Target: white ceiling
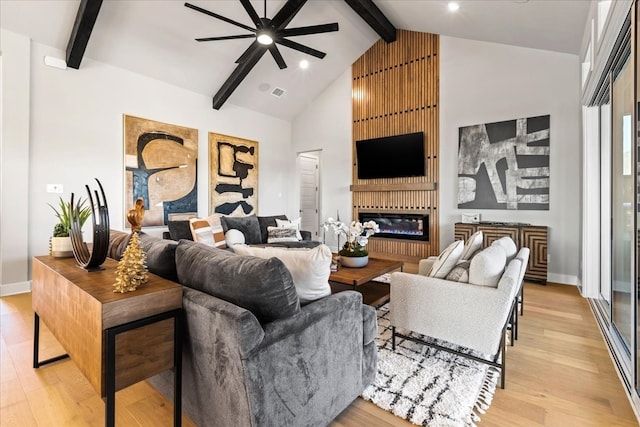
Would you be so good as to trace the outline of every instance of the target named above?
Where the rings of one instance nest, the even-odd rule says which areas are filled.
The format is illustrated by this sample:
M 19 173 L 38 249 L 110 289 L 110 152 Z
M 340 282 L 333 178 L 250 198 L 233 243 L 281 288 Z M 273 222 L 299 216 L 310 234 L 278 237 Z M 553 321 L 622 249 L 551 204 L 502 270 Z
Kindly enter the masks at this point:
M 235 68 L 235 61 L 251 43 L 251 39 L 198 43 L 193 38 L 242 34 L 247 31 L 184 7 L 183 0 L 104 0 L 84 57 L 126 69 L 212 97 Z M 448 12 L 446 0 L 375 0 L 376 4 L 397 28 L 575 54 L 579 52 L 590 4 L 588 0 L 460 0 L 460 9 L 454 13 Z M 226 102 L 285 119 L 290 120 L 342 73 L 380 37 L 342 0 L 310 0 L 287 27 L 339 22 L 340 32 L 295 37 L 291 39 L 328 53 L 323 61 L 284 47 L 278 47 L 289 67 L 280 71 L 271 56 L 266 54 Z M 34 41 L 65 51 L 80 0 L 0 0 L 0 26 L 4 29 L 29 36 Z M 237 0 L 191 0 L 193 4 L 253 27 L 253 23 Z M 271 17 L 284 5 L 284 0 L 267 0 L 267 16 Z M 269 93 L 276 87 L 286 89 L 285 95 L 278 99 Z M 251 0 L 258 14 L 263 15 L 263 1 Z M 300 59 L 308 59 L 311 65 L 306 71 L 298 68 Z

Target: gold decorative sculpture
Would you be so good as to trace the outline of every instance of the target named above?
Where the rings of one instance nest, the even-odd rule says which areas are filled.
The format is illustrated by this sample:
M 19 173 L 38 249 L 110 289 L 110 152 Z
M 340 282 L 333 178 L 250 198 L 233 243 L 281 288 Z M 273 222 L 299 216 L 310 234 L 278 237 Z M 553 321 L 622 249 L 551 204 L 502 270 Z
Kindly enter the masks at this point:
M 141 248 L 138 233 L 134 232 L 131 236 L 131 238 L 116 269 L 116 283 L 112 285 L 114 288 L 113 293 L 118 292 L 122 293 L 134 291 L 140 286 L 147 282 L 147 274 L 148 270 L 146 264 L 146 255 Z
M 132 232 L 141 231 L 143 218 L 145 213 L 144 199 L 140 197 L 136 200 L 134 208 L 128 211 L 127 218 L 131 226 Z

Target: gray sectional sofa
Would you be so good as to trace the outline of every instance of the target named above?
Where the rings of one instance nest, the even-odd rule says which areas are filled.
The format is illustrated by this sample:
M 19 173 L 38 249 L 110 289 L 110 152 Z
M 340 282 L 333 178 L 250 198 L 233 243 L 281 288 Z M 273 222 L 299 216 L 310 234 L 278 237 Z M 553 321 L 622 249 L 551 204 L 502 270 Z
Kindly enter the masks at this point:
M 360 293 L 349 291 L 335 294 L 301 306 L 290 273 L 278 258 L 264 259 L 238 256 L 230 252 L 183 240 L 179 242 L 154 238 L 143 233 L 140 244 L 147 254 L 147 263 L 150 271 L 184 284 L 183 303 L 185 322 L 183 357 L 183 407 L 186 414 L 199 426 L 322 426 L 328 424 L 355 399 L 374 378 L 376 370 L 377 350 L 374 340 L 377 333 L 376 310 L 363 304 Z M 109 256 L 119 260 L 129 239 L 125 233 L 111 231 Z M 173 391 L 173 374 L 168 371 L 150 379 L 151 383 L 171 400 Z

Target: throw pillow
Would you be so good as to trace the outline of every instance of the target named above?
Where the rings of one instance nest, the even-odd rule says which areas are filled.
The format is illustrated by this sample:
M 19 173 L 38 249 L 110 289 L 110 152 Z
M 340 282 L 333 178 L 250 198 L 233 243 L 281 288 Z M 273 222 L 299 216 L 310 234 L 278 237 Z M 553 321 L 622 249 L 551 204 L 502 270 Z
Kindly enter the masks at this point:
M 244 235 L 241 231 L 234 229 L 229 229 L 224 235 L 227 247 L 232 248 L 237 244 L 245 244 L 245 239 Z
M 517 248 L 514 241 L 510 237 L 506 236 L 501 238 L 494 241 L 491 246 L 499 246 L 505 251 L 507 262 L 511 261 L 515 256 L 517 252 Z
M 267 228 L 268 232 L 268 236 L 267 243 L 272 244 L 272 243 L 289 242 L 298 242 L 297 233 L 297 229 L 293 227 L 275 227 L 269 226 Z
M 192 233 L 192 240 L 196 242 L 205 244 L 209 246 L 214 246 L 214 242 L 212 230 L 210 224 L 205 220 L 197 218 L 193 218 L 189 220 L 190 224 L 190 228 Z
M 192 240 L 192 234 L 190 228 L 189 220 L 169 220 L 167 224 L 170 236 L 172 240 L 178 241 L 183 239 Z
M 300 233 L 301 221 L 301 217 L 298 218 L 293 220 L 285 220 L 277 219 L 276 217 L 276 223 L 278 227 L 294 227 L 297 231 L 297 235 L 298 240 L 302 240 L 302 236 Z
M 456 264 L 452 270 L 448 274 L 446 277 L 446 280 L 458 282 L 468 283 L 469 279 L 469 275 L 470 261 L 464 260 Z
M 242 217 L 231 217 L 225 216 L 221 217 L 221 224 L 225 233 L 230 229 L 237 229 L 243 233 L 247 244 L 260 244 L 262 241 L 258 219 L 254 214 L 250 216 Z
M 291 274 L 296 291 L 302 303 L 307 303 L 327 296 L 331 294 L 331 288 L 328 282 L 332 257 L 331 251 L 328 246 L 322 244 L 312 249 L 294 249 L 271 247 L 251 247 L 244 245 L 238 245 L 233 248 L 237 255 L 248 255 L 263 258 L 268 258 L 275 257 L 281 260 L 287 268 Z
M 287 220 L 287 215 L 275 215 L 273 216 L 258 216 L 257 218 L 259 223 L 261 235 L 261 243 L 267 243 L 268 237 L 268 232 L 267 227 L 271 226 L 275 227 L 277 226 L 276 219 Z
M 482 286 L 497 287 L 499 281 L 504 271 L 506 263 L 506 257 L 505 252 L 501 247 L 493 245 L 484 249 L 475 255 L 470 262 L 469 273 L 469 283 Z
M 276 258 L 265 259 L 237 256 L 231 252 L 210 247 L 183 239 L 177 246 L 175 254 L 179 282 L 184 285 L 225 300 L 250 311 L 262 323 L 292 316 L 300 311 L 300 304 L 291 275 L 283 262 Z
M 444 279 L 447 275 L 460 259 L 464 245 L 462 240 L 458 240 L 449 245 L 438 257 L 434 262 L 428 274 L 429 277 Z
M 470 260 L 474 254 L 476 252 L 482 247 L 483 241 L 483 233 L 481 230 L 472 234 L 466 242 L 461 256 L 461 260 Z

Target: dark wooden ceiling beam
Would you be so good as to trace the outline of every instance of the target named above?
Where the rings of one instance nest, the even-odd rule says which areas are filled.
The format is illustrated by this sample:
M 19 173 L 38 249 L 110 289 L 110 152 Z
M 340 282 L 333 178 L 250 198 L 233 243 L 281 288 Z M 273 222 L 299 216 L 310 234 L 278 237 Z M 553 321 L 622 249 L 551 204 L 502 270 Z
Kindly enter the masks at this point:
M 223 84 L 213 98 L 213 109 L 219 110 L 229 97 L 267 51 L 266 47 L 255 42 L 255 43 L 251 45 L 243 55 L 243 60 L 237 66 L 227 80 Z
M 385 42 L 390 43 L 396 41 L 396 28 L 386 17 L 378 7 L 374 4 L 373 0 L 344 0 L 360 17 L 368 23 L 368 24 Z
M 80 65 L 96 20 L 102 4 L 103 0 L 81 0 L 76 17 L 73 29 L 66 50 L 66 62 L 68 67 L 78 69 Z

